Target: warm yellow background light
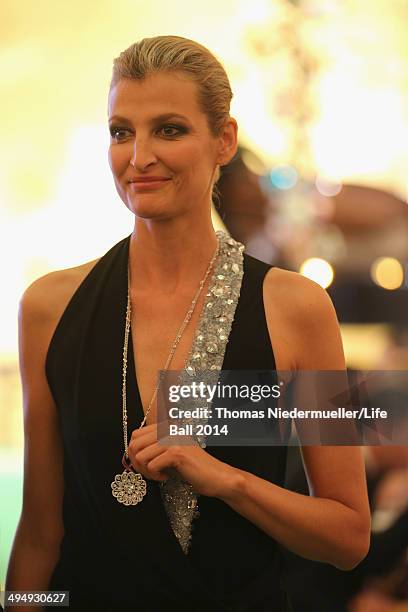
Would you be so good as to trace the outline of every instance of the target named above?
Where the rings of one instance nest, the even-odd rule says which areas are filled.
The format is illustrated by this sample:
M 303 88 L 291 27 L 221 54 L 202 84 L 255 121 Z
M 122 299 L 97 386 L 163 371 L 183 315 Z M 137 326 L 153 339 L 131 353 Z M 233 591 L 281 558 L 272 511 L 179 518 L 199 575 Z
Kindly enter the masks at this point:
M 386 360 L 383 358 L 390 345 L 390 326 L 383 324 L 343 324 L 341 326 L 341 332 L 346 360 L 349 368 L 366 370 L 386 368 Z
M 314 281 L 320 285 L 324 288 L 329 287 L 333 280 L 334 274 L 333 268 L 326 260 L 319 258 L 309 258 L 301 264 L 299 272 L 306 277 Z
M 371 267 L 371 276 L 374 282 L 384 289 L 393 290 L 398 289 L 402 285 L 404 278 L 404 271 L 402 265 L 397 259 L 390 257 L 383 257 L 375 260 Z

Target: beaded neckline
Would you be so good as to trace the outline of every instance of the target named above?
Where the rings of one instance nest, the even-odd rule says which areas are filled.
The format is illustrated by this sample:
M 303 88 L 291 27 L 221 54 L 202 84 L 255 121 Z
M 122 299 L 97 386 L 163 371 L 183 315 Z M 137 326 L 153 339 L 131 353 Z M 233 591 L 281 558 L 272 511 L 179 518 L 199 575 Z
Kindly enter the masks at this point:
M 190 378 L 199 374 L 214 381 L 221 369 L 240 293 L 243 275 L 243 256 L 244 246 L 222 231 L 216 231 L 219 242 L 219 253 L 206 295 L 191 349 L 180 377 L 181 384 L 188 383 Z M 189 484 L 177 478 L 173 477 L 160 484 L 160 489 L 164 506 L 174 533 L 177 538 L 184 553 L 188 553 L 191 542 L 191 532 L 194 519 L 198 518 L 198 496 Z M 189 398 L 189 408 L 203 407 L 203 398 Z M 205 436 L 196 436 L 196 440 L 203 449 L 206 445 Z M 195 419 L 195 423 L 204 423 Z

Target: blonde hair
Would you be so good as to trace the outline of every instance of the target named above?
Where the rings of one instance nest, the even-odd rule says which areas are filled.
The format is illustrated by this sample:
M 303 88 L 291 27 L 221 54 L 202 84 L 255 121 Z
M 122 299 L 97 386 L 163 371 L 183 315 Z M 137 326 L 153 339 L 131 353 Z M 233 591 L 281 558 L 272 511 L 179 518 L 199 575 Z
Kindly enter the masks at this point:
M 202 112 L 206 115 L 210 130 L 214 136 L 218 136 L 221 132 L 230 111 L 230 103 L 233 96 L 228 77 L 223 67 L 216 57 L 205 47 L 195 41 L 177 36 L 166 35 L 142 39 L 133 44 L 121 53 L 114 61 L 110 90 L 120 79 L 143 79 L 158 72 L 181 71 L 189 76 L 198 84 L 198 102 Z

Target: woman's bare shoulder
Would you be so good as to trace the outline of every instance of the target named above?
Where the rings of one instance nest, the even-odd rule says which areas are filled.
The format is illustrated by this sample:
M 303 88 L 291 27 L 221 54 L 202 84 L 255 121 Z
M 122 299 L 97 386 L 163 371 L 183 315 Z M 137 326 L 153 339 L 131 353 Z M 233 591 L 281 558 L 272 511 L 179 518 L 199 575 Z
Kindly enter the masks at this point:
M 24 292 L 20 301 L 20 309 L 24 309 L 25 313 L 29 315 L 32 322 L 36 322 L 40 323 L 51 322 L 59 319 L 73 295 L 80 285 L 96 264 L 100 258 L 98 258 L 77 266 L 69 268 L 50 272 L 40 277 L 31 283 Z
M 326 290 L 318 284 L 298 273 L 275 267 L 269 270 L 266 276 L 264 286 L 264 301 L 266 318 L 272 344 L 274 348 L 277 369 L 285 370 L 304 369 L 344 369 L 344 355 L 342 350 L 340 334 L 336 313 L 332 302 Z
M 300 323 L 304 324 L 307 320 L 325 312 L 334 310 L 330 297 L 324 288 L 314 281 L 306 277 L 299 273 L 276 267 L 272 267 L 267 274 L 265 280 L 264 296 L 269 306 L 281 311 L 282 315 Z
M 344 369 L 344 357 L 336 312 L 329 295 L 325 289 L 313 281 L 301 274 L 280 268 L 271 268 L 265 277 L 264 290 L 265 313 L 276 362 L 278 370 L 315 369 Z

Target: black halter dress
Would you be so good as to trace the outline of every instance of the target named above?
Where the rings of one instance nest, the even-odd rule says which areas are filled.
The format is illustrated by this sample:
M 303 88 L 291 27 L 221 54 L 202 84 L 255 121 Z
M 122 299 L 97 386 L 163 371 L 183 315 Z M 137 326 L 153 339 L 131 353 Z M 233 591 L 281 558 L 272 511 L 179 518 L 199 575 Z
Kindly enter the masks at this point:
M 49 590 L 70 590 L 70 611 L 141 612 L 283 612 L 287 610 L 286 595 L 280 586 L 281 556 L 277 542 L 219 499 L 201 496 L 199 500 L 200 516 L 194 522 L 191 544 L 188 554 L 183 552 L 170 524 L 162 502 L 158 482 L 148 481 L 147 494 L 137 506 L 123 506 L 112 496 L 110 484 L 115 474 L 122 471 L 120 461 L 123 450 L 121 399 L 123 337 L 127 290 L 127 264 L 130 240 L 129 236 L 115 245 L 99 260 L 72 297 L 57 326 L 47 353 L 46 376 L 57 407 L 64 452 L 64 488 L 63 516 L 65 531 L 60 550 L 60 555 L 49 584 Z M 262 293 L 263 279 L 270 266 L 244 254 L 242 286 L 221 368 L 231 370 L 275 370 L 275 361 L 266 323 Z M 210 454 L 224 462 L 255 474 L 283 487 L 287 446 L 252 447 L 214 446 L 206 449 Z M 135 373 L 133 347 L 129 341 L 127 393 L 129 433 L 140 426 L 143 414 Z

